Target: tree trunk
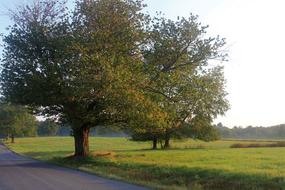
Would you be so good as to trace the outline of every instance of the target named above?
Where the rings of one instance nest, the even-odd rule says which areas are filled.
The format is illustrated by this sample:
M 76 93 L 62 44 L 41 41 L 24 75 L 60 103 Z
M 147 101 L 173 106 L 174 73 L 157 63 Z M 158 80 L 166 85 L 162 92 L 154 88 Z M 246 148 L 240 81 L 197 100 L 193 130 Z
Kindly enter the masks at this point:
M 89 152 L 89 136 L 90 128 L 85 126 L 81 127 L 77 129 L 74 129 L 73 131 L 75 147 L 75 157 L 84 157 L 88 156 Z
M 164 149 L 166 149 L 170 148 L 170 138 L 168 137 L 165 138 Z
M 15 143 L 15 138 L 13 132 L 11 135 L 11 143 Z
M 153 138 L 153 148 L 151 149 L 156 150 L 157 148 L 157 142 L 158 144 L 157 138 Z

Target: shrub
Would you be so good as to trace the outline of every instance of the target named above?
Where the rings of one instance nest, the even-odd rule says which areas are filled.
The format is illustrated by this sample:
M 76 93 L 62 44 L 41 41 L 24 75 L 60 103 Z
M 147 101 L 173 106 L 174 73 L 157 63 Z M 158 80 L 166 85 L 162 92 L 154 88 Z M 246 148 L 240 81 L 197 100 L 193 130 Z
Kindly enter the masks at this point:
M 269 144 L 251 143 L 253 144 L 243 144 L 239 143 L 233 144 L 229 147 L 232 148 L 254 148 L 269 147 L 285 147 L 285 142 L 281 141 L 279 142 L 277 142 Z

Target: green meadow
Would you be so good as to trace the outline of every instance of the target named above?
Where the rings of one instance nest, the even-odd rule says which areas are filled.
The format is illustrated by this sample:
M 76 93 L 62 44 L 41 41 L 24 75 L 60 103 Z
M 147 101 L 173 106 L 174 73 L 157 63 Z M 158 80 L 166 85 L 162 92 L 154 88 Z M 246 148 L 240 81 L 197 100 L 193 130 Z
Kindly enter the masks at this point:
M 254 148 L 230 148 L 230 146 L 237 143 L 242 144 L 249 144 L 254 143 L 265 144 L 272 143 L 272 141 L 241 141 L 227 140 L 211 142 L 205 142 L 192 140 L 178 141 L 172 141 L 172 148 L 169 150 L 150 150 L 151 143 L 134 142 L 124 138 L 102 138 L 94 137 L 90 138 L 90 148 L 93 154 L 88 158 L 75 160 L 70 158 L 73 152 L 73 139 L 70 137 L 48 137 L 46 138 L 22 138 L 16 139 L 16 144 L 6 144 L 15 152 L 37 159 L 50 162 L 68 167 L 75 168 L 109 178 L 121 180 L 150 187 L 154 189 L 177 190 L 191 189 L 198 190 L 202 189 L 233 190 L 278 190 L 285 189 L 285 148 L 280 147 Z

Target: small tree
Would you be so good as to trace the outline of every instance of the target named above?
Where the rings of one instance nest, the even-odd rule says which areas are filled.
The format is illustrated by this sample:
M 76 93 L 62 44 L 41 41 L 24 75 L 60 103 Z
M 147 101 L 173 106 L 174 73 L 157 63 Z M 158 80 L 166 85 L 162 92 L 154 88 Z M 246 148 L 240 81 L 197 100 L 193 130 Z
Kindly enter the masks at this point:
M 11 142 L 13 143 L 16 141 L 14 140 L 16 136 L 35 136 L 37 135 L 36 131 L 36 127 L 37 123 L 35 116 L 31 115 L 25 107 L 8 104 L 1 103 L 0 108 L 0 132 L 4 135 L 8 137 L 11 137 Z
M 0 113 L 0 131 L 2 135 L 6 136 L 6 138 L 8 138 L 14 131 L 12 127 L 15 120 L 14 110 L 7 106 L 2 103 L 1 102 Z M 14 135 L 12 135 L 12 144 L 14 141 Z

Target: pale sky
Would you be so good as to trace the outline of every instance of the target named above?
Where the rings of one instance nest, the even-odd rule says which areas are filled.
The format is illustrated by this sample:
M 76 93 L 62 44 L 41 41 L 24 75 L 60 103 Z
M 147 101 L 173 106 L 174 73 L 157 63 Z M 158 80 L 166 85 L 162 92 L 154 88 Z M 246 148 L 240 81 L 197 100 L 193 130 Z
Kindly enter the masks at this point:
M 231 105 L 231 110 L 228 111 L 224 117 L 219 117 L 215 122 L 221 122 L 225 125 L 230 127 L 235 126 L 246 126 L 250 125 L 257 126 L 268 126 L 278 124 L 285 123 L 285 64 L 283 52 L 285 54 L 285 0 L 144 0 L 148 5 L 147 9 L 152 15 L 157 11 L 162 11 L 166 17 L 174 19 L 178 16 L 188 16 L 190 12 L 200 15 L 200 21 L 205 25 L 210 25 L 209 34 L 214 36 L 217 35 L 227 38 L 227 45 L 229 52 L 229 61 L 225 63 L 225 75 L 227 82 L 228 99 Z M 12 7 L 20 3 L 30 1 L 28 0 L 0 0 L 0 29 L 0 33 L 4 32 L 9 22 L 7 17 L 3 16 L 7 8 Z

